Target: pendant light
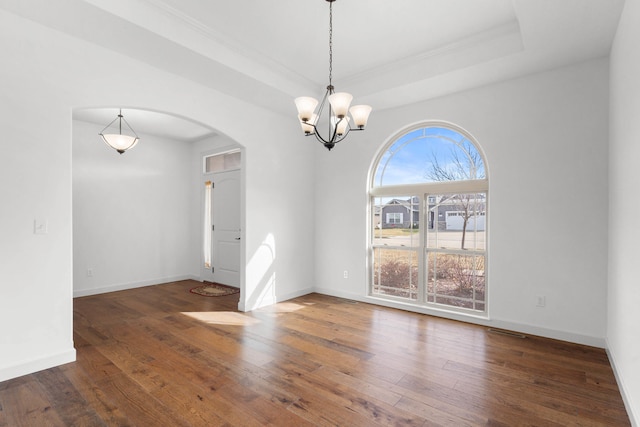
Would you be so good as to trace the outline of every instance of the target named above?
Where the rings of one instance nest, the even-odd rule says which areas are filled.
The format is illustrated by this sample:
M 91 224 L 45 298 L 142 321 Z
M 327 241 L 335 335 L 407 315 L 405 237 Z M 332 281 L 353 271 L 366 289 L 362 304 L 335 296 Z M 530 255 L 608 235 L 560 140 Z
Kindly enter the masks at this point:
M 139 142 L 139 138 L 135 132 L 124 118 L 122 114 L 122 110 L 120 108 L 118 116 L 103 129 L 99 134 L 107 145 L 115 150 L 122 155 L 126 151 L 134 147 Z M 113 125 L 118 120 L 118 133 L 105 133 L 106 130 Z M 134 135 L 132 136 L 122 133 L 123 122 L 128 129 L 128 133 L 132 133 Z

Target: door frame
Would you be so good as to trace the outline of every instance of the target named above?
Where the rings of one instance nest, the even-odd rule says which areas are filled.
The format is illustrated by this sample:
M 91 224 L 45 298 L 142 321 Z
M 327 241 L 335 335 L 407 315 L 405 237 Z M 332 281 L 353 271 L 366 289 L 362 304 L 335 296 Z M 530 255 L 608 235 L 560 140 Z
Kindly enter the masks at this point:
M 204 243 L 204 235 L 203 231 L 205 203 L 204 190 L 204 183 L 208 180 L 213 181 L 214 173 L 205 173 L 206 157 L 224 154 L 238 151 L 241 153 L 240 174 L 240 226 L 241 230 L 240 234 L 241 238 L 240 243 L 240 267 L 239 276 L 240 298 L 239 307 L 242 303 L 242 298 L 245 293 L 246 261 L 246 241 L 245 237 L 246 223 L 246 188 L 245 179 L 246 175 L 245 168 L 245 148 L 236 143 L 232 145 L 227 145 L 217 148 L 200 152 L 198 161 L 197 182 L 197 192 L 199 211 L 197 226 L 199 239 L 198 252 L 199 253 L 198 260 L 199 264 L 198 275 L 200 281 L 204 280 L 203 274 L 204 266 L 204 255 L 203 251 Z

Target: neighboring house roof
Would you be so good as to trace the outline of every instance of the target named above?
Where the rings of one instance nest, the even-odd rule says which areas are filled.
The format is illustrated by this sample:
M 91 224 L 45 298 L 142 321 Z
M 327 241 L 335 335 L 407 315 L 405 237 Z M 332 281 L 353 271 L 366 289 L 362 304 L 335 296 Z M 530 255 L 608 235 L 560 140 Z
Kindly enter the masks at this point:
M 418 201 L 416 197 L 413 198 L 413 203 L 411 203 L 412 199 L 403 200 L 399 199 L 393 199 L 386 204 L 387 205 L 400 205 L 404 206 L 407 210 L 411 210 L 415 212 L 419 212 L 419 205 Z

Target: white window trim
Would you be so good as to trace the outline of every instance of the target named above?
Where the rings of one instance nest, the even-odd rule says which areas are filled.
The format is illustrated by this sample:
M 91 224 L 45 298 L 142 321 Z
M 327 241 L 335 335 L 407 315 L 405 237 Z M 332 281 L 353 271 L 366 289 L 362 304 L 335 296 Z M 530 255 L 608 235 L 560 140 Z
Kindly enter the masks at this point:
M 465 130 L 451 123 L 440 121 L 430 121 L 418 123 L 403 129 L 389 138 L 381 147 L 372 163 L 370 171 L 369 202 L 368 211 L 371 212 L 374 208 L 374 198 L 379 197 L 396 197 L 400 194 L 409 194 L 418 195 L 425 198 L 435 194 L 468 193 L 486 193 L 485 211 L 480 215 L 486 215 L 489 209 L 489 173 L 487 161 L 480 146 L 474 137 Z M 376 186 L 374 181 L 377 168 L 382 158 L 393 143 L 402 136 L 415 130 L 429 127 L 442 127 L 450 129 L 463 135 L 476 148 L 484 164 L 485 178 L 476 180 L 465 180 L 445 182 L 428 182 L 412 184 Z M 373 282 L 372 272 L 373 256 L 373 248 L 378 246 L 373 245 L 373 229 L 370 222 L 373 218 L 367 220 L 369 256 L 367 288 L 367 296 L 373 300 L 386 301 L 393 305 L 394 301 L 400 306 L 414 307 L 419 311 L 423 310 L 447 313 L 461 314 L 465 317 L 484 319 L 489 319 L 489 289 L 487 285 L 485 292 L 485 312 L 479 312 L 466 309 L 458 309 L 452 306 L 427 303 L 425 298 L 426 284 L 421 288 L 418 302 L 408 301 L 404 298 L 395 297 L 387 295 L 383 296 L 371 293 Z M 488 284 L 488 255 L 489 223 L 485 227 L 487 245 L 482 252 L 485 258 L 485 264 L 484 277 Z M 423 227 L 419 227 L 420 239 L 424 242 Z M 429 219 L 421 212 L 421 222 L 426 223 Z M 464 250 L 461 254 L 471 255 L 473 251 Z M 426 246 L 420 248 L 426 256 Z M 411 250 L 416 248 L 401 248 Z
M 386 224 L 402 224 L 404 219 L 403 217 L 403 213 L 401 212 L 390 212 L 386 213 Z M 393 216 L 394 220 L 395 221 L 390 221 L 390 220 Z M 400 221 L 396 221 L 396 218 L 400 219 L 398 220 Z

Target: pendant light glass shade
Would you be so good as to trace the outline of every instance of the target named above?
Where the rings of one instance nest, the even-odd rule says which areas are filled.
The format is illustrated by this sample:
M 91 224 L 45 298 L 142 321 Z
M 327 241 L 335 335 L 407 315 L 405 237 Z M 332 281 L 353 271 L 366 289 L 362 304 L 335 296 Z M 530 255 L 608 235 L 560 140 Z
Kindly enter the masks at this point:
M 126 151 L 134 147 L 139 142 L 139 138 L 135 132 L 124 118 L 122 114 L 122 110 L 119 110 L 118 116 L 103 129 L 99 134 L 107 145 L 115 150 L 122 155 Z M 113 125 L 116 121 L 118 122 L 117 129 L 117 133 L 105 133 L 106 130 Z M 128 133 L 132 133 L 133 136 L 122 133 L 123 129 L 123 122 L 125 126 L 125 132 L 128 127 Z
M 101 134 L 103 141 L 109 146 L 117 151 L 121 154 L 125 151 L 134 147 L 139 142 L 139 138 L 131 136 L 118 134 Z
M 312 134 L 314 131 L 314 127 L 317 123 L 318 117 L 316 113 L 312 114 L 310 119 L 306 121 L 304 121 L 298 116 L 300 120 L 300 122 L 303 132 L 308 135 L 308 134 Z
M 304 122 L 306 122 L 310 120 L 318 103 L 317 99 L 310 97 L 299 97 L 294 100 L 296 105 L 300 119 Z
M 337 92 L 339 93 L 334 93 L 329 96 L 328 99 L 333 110 L 333 113 L 336 117 L 341 118 L 346 116 L 349 109 L 350 104 L 353 98 L 351 94 L 344 92 Z
M 350 118 L 348 117 L 344 117 L 341 119 L 337 119 L 336 132 L 338 136 L 341 136 L 345 134 L 347 130 L 349 123 Z
M 355 105 L 350 108 L 350 113 L 355 125 L 360 129 L 362 129 L 366 126 L 372 107 L 368 105 Z

